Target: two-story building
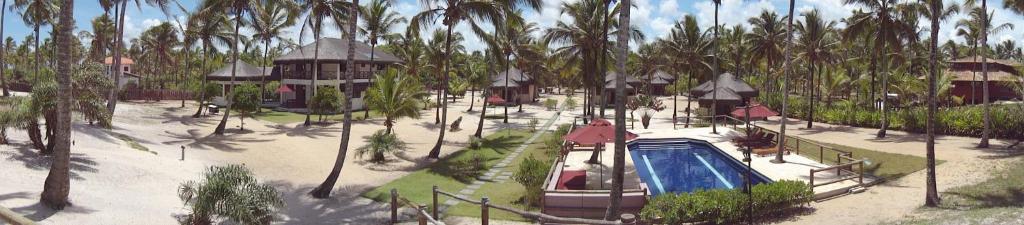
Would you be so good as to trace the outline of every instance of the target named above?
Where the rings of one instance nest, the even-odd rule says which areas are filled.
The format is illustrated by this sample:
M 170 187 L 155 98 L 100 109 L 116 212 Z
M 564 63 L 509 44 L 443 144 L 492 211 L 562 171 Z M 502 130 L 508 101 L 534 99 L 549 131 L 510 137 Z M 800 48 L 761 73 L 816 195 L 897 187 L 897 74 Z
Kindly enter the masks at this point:
M 122 75 L 118 84 L 118 89 L 124 89 L 126 85 L 130 84 L 134 84 L 136 85 L 140 84 L 141 76 L 134 74 L 132 69 L 134 62 L 131 58 L 121 57 L 121 67 Z M 106 72 L 112 81 L 114 74 L 113 61 L 113 57 L 106 57 L 104 60 L 104 65 L 106 65 Z
M 206 78 L 209 83 L 221 85 L 223 90 L 218 96 L 214 96 L 211 103 L 222 106 L 227 104 L 225 96 L 227 96 L 235 86 L 239 86 L 245 84 L 254 84 L 261 87 L 262 81 L 275 81 L 280 80 L 280 76 L 278 72 L 274 71 L 275 67 L 261 67 L 252 65 L 243 61 L 239 60 L 235 67 L 234 82 L 232 86 L 232 64 L 228 63 L 223 67 L 207 75 Z
M 963 98 L 964 104 L 980 104 L 984 101 L 983 92 L 982 58 L 970 56 L 950 61 L 949 68 L 944 72 L 952 77 L 951 95 Z M 1010 60 L 995 59 L 987 58 L 988 76 L 989 100 L 992 102 L 1000 100 L 1020 99 L 1020 95 L 1012 89 L 1014 82 L 1020 82 L 1019 73 L 1016 69 L 1019 64 Z M 925 79 L 922 75 L 921 79 Z
M 318 67 L 317 75 L 313 73 L 313 65 L 316 43 L 310 43 L 283 55 L 274 60 L 275 67 L 280 69 L 281 83 L 288 91 L 280 94 L 280 106 L 286 110 L 301 111 L 307 109 L 307 100 L 311 99 L 317 88 L 335 88 L 339 86 L 344 93 L 346 75 L 351 68 L 347 68 L 349 44 L 346 40 L 335 38 L 323 38 L 319 40 Z M 354 110 L 363 109 L 365 105 L 363 99 L 366 89 L 370 86 L 373 72 L 385 70 L 389 67 L 403 63 L 395 56 L 378 49 L 371 52 L 370 46 L 364 43 L 356 42 L 355 47 L 355 60 L 354 88 L 351 103 Z M 370 62 L 371 53 L 375 61 L 371 66 Z M 313 86 L 309 85 L 313 82 Z

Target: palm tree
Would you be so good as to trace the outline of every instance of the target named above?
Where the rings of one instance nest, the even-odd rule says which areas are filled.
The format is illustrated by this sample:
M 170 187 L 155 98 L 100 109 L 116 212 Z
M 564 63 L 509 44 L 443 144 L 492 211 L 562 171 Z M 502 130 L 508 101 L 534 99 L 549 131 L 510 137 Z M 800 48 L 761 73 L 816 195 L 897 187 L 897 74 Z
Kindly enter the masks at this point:
M 993 27 L 992 20 L 994 12 L 988 12 L 987 7 L 987 0 L 981 0 L 981 7 L 973 10 L 969 13 L 973 19 L 980 28 L 980 39 L 978 41 L 988 47 L 988 35 L 999 32 L 1004 29 L 1013 29 L 1012 25 L 1008 23 Z M 988 67 L 987 60 L 988 56 L 982 56 L 982 77 L 983 113 L 983 120 L 984 124 L 980 142 L 978 148 L 988 148 L 991 130 L 991 118 L 988 79 Z M 968 0 L 963 4 L 969 6 L 974 6 L 977 0 Z
M 831 52 L 837 43 L 827 36 L 835 32 L 835 21 L 825 22 L 821 17 L 818 10 L 814 10 L 803 13 L 805 20 L 804 22 L 798 22 L 796 30 L 800 33 L 798 47 L 801 51 L 798 55 L 802 57 L 808 62 L 809 70 L 807 78 L 807 89 L 811 95 L 807 98 L 808 106 L 807 128 L 810 129 L 813 125 L 814 102 L 816 101 L 815 93 L 818 89 L 814 82 L 815 73 L 822 69 L 816 66 L 832 57 Z
M 367 154 L 372 154 L 371 159 L 368 161 L 375 163 L 383 163 L 386 161 L 384 153 L 388 153 L 397 152 L 405 149 L 407 145 L 397 135 L 381 130 L 379 130 L 367 138 L 367 144 L 356 149 L 356 156 L 361 158 Z
M 626 32 L 618 32 L 616 42 L 616 70 L 619 71 L 614 82 L 616 82 L 615 90 L 616 94 L 615 115 L 615 144 L 612 174 L 612 184 L 609 200 L 609 205 L 604 217 L 605 220 L 614 220 L 619 217 L 620 205 L 622 199 L 624 175 L 625 153 L 625 133 L 626 135 L 625 119 L 626 109 L 625 111 L 626 97 L 625 89 L 626 81 L 626 63 L 628 60 L 628 48 L 629 34 Z M 620 4 L 626 7 L 622 7 L 619 12 L 619 30 L 630 30 L 630 0 L 622 0 Z
M 686 15 L 683 19 L 674 25 L 667 38 L 661 40 L 662 44 L 665 48 L 666 53 L 670 55 L 675 63 L 676 74 L 687 73 L 687 90 L 689 90 L 694 82 L 695 77 L 711 69 L 710 58 L 707 53 L 711 44 L 707 36 L 707 32 L 701 30 L 694 16 L 690 15 Z M 692 97 L 688 95 L 686 110 L 687 113 L 685 127 L 689 127 Z M 677 103 L 676 99 L 678 95 L 678 91 L 673 96 L 673 122 L 677 117 Z
M 782 107 L 780 113 L 780 124 L 778 140 L 778 148 L 774 159 L 769 162 L 778 164 L 785 163 L 783 156 L 786 147 L 786 132 L 787 114 L 789 87 L 788 82 L 792 70 L 793 33 L 793 14 L 795 6 L 795 0 L 790 0 L 788 10 L 786 30 L 786 45 L 784 50 L 784 54 L 782 86 L 782 91 L 781 95 L 782 101 Z
M 253 12 L 259 7 L 259 2 L 255 0 L 235 0 L 221 1 L 209 0 L 203 2 L 204 8 L 212 9 L 212 11 L 216 11 L 233 16 L 234 24 L 234 29 L 231 46 L 232 52 L 231 62 L 232 66 L 229 86 L 233 87 L 235 84 L 238 57 L 239 53 L 238 47 L 239 41 L 239 29 L 243 22 L 243 18 L 247 16 L 251 17 L 255 16 Z M 226 99 L 228 99 L 223 117 L 218 125 L 215 129 L 214 134 L 223 135 L 225 130 L 227 121 L 230 115 L 232 104 L 233 95 L 230 91 Z
M 447 30 L 445 48 L 445 56 L 451 56 L 451 38 L 453 29 L 460 21 L 466 21 L 475 26 L 476 20 L 489 21 L 495 24 L 500 24 L 502 21 L 501 5 L 491 1 L 485 0 L 446 0 L 444 6 L 441 7 L 440 0 L 429 0 L 432 6 L 414 16 L 411 20 L 410 29 L 419 29 L 420 26 L 432 24 L 440 18 Z M 439 136 L 435 145 L 427 157 L 435 159 L 439 157 L 442 144 L 444 139 L 445 129 L 439 129 Z M 446 92 L 448 76 L 450 72 L 450 63 L 444 63 L 444 69 L 441 80 L 441 93 Z M 447 101 L 441 101 L 441 128 L 445 127 L 447 116 Z
M 374 65 L 375 53 L 376 46 L 382 37 L 393 35 L 391 30 L 400 24 L 406 22 L 406 19 L 396 12 L 390 10 L 392 0 L 372 0 L 368 6 L 360 7 L 360 16 L 364 22 L 364 26 L 359 28 L 359 33 L 365 35 L 371 46 L 370 59 L 369 65 Z M 369 118 L 369 107 L 364 108 L 364 119 Z M 371 66 L 370 71 L 373 74 L 377 66 Z
M 473 112 L 475 104 L 475 92 L 481 91 L 491 84 L 490 78 L 486 69 L 486 61 L 479 61 L 485 57 L 481 55 L 476 57 L 473 57 L 473 59 L 478 59 L 470 62 L 465 69 L 467 77 L 466 78 L 472 87 L 470 99 L 470 105 L 466 112 Z M 482 95 L 485 99 L 488 96 Z
M 751 44 L 750 52 L 752 61 L 764 61 L 766 64 L 765 82 L 762 83 L 762 90 L 776 90 L 769 85 L 777 82 L 768 82 L 773 75 L 773 69 L 778 59 L 782 57 L 782 45 L 785 41 L 786 30 L 783 26 L 783 20 L 787 17 L 779 18 L 775 12 L 765 10 L 757 17 L 750 18 L 748 21 L 753 27 L 752 32 L 748 34 L 747 38 Z
M 316 93 L 317 86 L 315 81 L 319 79 L 319 60 L 320 38 L 322 30 L 325 20 L 342 21 L 345 17 L 343 9 L 346 3 L 342 1 L 318 0 L 307 0 L 302 4 L 303 14 L 307 15 L 300 34 L 300 40 L 304 35 L 307 26 L 312 33 L 314 41 L 314 55 L 312 67 L 313 71 L 310 77 L 309 93 Z M 304 125 L 307 127 L 311 125 L 310 116 L 311 111 L 307 110 Z
M 204 88 L 208 85 L 206 77 L 208 69 L 207 62 L 212 50 L 214 50 L 216 44 L 226 44 L 231 43 L 232 34 L 230 30 L 231 20 L 224 14 L 218 13 L 211 9 L 200 8 L 198 12 L 188 15 L 186 23 L 195 28 L 184 36 L 194 36 L 201 46 L 202 61 L 199 73 L 203 75 L 199 91 L 200 97 L 196 113 L 191 117 L 196 118 L 201 117 L 204 106 L 204 99 L 206 99 Z
M 213 166 L 205 170 L 202 181 L 188 181 L 180 185 L 178 195 L 190 212 L 182 223 L 192 225 L 213 224 L 213 221 L 220 217 L 237 224 L 269 224 L 273 221 L 275 212 L 282 209 L 285 205 L 281 195 L 273 186 L 259 182 L 250 170 L 243 165 L 229 165 L 225 166 Z
M 61 62 L 57 66 L 56 80 L 58 85 L 57 93 L 56 116 L 55 143 L 52 161 L 49 173 L 46 178 L 41 196 L 41 202 L 51 208 L 61 210 L 68 204 L 68 196 L 70 192 L 70 151 L 71 121 L 72 101 L 72 82 L 71 77 L 73 60 L 71 54 L 73 50 L 71 45 L 74 23 L 73 10 L 74 0 L 64 0 L 58 15 L 60 23 L 55 29 L 55 36 L 58 46 L 58 58 Z
M 939 205 L 941 201 L 937 190 L 935 164 L 935 128 L 937 124 L 936 118 L 937 104 L 937 81 L 939 78 L 939 56 L 938 35 L 940 31 L 940 22 L 950 17 L 954 14 L 958 13 L 959 8 L 955 3 L 945 8 L 942 0 L 926 0 L 928 10 L 926 14 L 930 20 L 930 33 L 929 46 L 930 50 L 929 61 L 928 92 L 927 100 L 928 104 L 927 126 L 926 129 L 927 135 L 926 148 L 927 168 L 926 191 L 926 206 L 935 207 Z
M 152 55 L 152 58 L 156 60 L 153 64 L 156 70 L 155 73 L 162 76 L 165 66 L 173 64 L 172 49 L 179 43 L 177 31 L 171 23 L 167 22 L 164 22 L 156 26 L 154 26 L 143 32 L 143 33 L 140 39 L 144 45 L 150 50 L 144 53 Z M 164 89 L 164 80 L 158 80 L 160 89 Z
M 0 47 L 0 88 L 3 88 L 2 96 L 6 97 L 10 95 L 6 82 L 5 74 L 4 74 L 6 66 L 7 65 L 5 60 L 4 55 L 8 50 L 8 48 L 4 48 L 7 46 L 2 46 L 4 47 Z M 2 3 L 0 3 L 0 38 L 6 37 L 2 34 L 4 33 L 4 23 L 6 10 L 4 10 L 7 6 L 6 7 L 7 0 L 2 0 Z
M 966 42 L 971 43 L 971 54 L 973 55 L 973 59 L 976 63 L 979 53 L 977 52 L 980 36 L 980 26 L 972 20 L 968 19 L 962 19 L 956 23 L 956 29 L 957 27 L 956 35 L 964 38 Z M 971 94 L 970 96 L 971 100 L 971 104 L 976 104 L 976 81 L 974 80 L 976 77 L 976 70 L 972 70 Z
M 418 104 L 420 99 L 429 95 L 428 93 L 422 91 L 422 86 L 414 78 L 407 76 L 399 76 L 400 72 L 396 69 L 392 68 L 380 74 L 376 75 L 376 81 L 368 90 L 366 94 L 366 104 L 383 115 L 387 134 L 394 132 L 392 128 L 395 122 L 402 117 L 419 118 Z
M 583 80 L 584 92 L 584 115 L 593 115 L 594 98 L 596 89 L 590 90 L 597 86 L 604 86 L 598 84 L 598 80 L 603 80 L 604 74 L 599 74 L 598 66 L 602 42 L 606 42 L 607 33 L 603 32 L 608 29 L 603 22 L 606 18 L 606 14 L 602 11 L 605 7 L 602 0 L 586 0 L 573 3 L 563 2 L 561 6 L 561 14 L 572 18 L 571 23 L 567 23 L 563 21 L 557 21 L 554 27 L 548 29 L 542 42 L 560 45 L 554 52 L 555 57 L 569 59 L 571 64 L 578 64 L 581 68 L 579 72 Z
M 41 51 L 39 47 L 40 29 L 42 26 L 46 26 L 50 24 L 57 10 L 59 10 L 55 1 L 41 0 L 15 0 L 14 4 L 11 6 L 12 10 L 17 10 L 21 15 L 24 22 L 33 27 L 33 34 L 35 47 L 33 49 L 35 55 L 34 58 L 34 76 L 33 84 L 37 84 L 39 81 L 39 64 L 41 60 L 40 55 Z
M 90 44 L 89 55 L 88 53 L 90 59 L 97 62 L 101 62 L 107 56 L 107 51 L 112 49 L 113 39 L 112 35 L 116 32 L 116 28 L 114 22 L 105 14 L 97 17 L 92 20 L 91 23 L 93 29 L 92 34 L 92 40 Z
M 1004 0 L 1003 7 L 1017 14 L 1024 14 L 1024 0 Z M 1024 99 L 1024 80 L 1022 80 L 1020 85 L 1018 86 L 1022 88 L 1020 91 L 1022 95 L 1022 99 Z
M 721 0 L 712 0 L 715 6 L 714 19 L 714 25 L 711 30 L 713 31 L 713 37 L 711 41 L 712 47 L 711 49 L 713 57 L 712 60 L 713 61 L 711 78 L 713 90 L 717 90 L 717 78 L 719 75 L 719 61 L 718 48 L 719 32 L 720 28 L 718 24 L 718 16 L 719 8 L 721 4 Z M 711 120 L 712 134 L 718 134 L 717 129 L 716 122 L 718 114 L 717 113 L 717 91 L 712 91 Z
M 264 102 L 264 98 L 266 95 L 266 78 L 268 75 L 266 70 L 267 66 L 273 64 L 267 60 L 269 59 L 268 55 L 271 48 L 270 43 L 275 39 L 280 40 L 286 29 L 294 25 L 297 16 L 298 6 L 292 1 L 264 0 L 260 0 L 260 7 L 255 9 L 252 23 L 253 29 L 257 32 L 253 35 L 253 39 L 263 40 L 264 48 L 260 85 L 262 91 L 259 97 L 260 103 Z
M 319 36 L 323 20 L 327 18 L 333 18 L 336 25 L 342 30 L 342 34 L 348 37 L 347 63 L 346 68 L 351 68 L 348 71 L 344 89 L 345 91 L 345 97 L 343 107 L 343 124 L 339 150 L 334 166 L 324 182 L 310 192 L 310 195 L 315 198 L 328 198 L 343 168 L 348 149 L 351 131 L 351 104 L 348 104 L 351 100 L 353 93 L 353 81 L 356 70 L 354 61 L 355 51 L 355 39 L 358 11 L 358 0 L 351 2 L 327 0 L 310 0 L 304 6 L 308 11 L 308 16 L 307 23 L 313 25 L 313 31 L 315 36 Z M 319 50 L 319 38 L 313 42 L 317 43 L 314 58 L 314 68 L 319 67 L 316 54 Z M 309 115 L 307 112 L 306 124 L 309 125 Z M 343 29 L 346 24 L 349 29 Z M 314 74 L 318 70 L 314 69 Z M 315 74 L 314 78 L 311 82 L 315 81 Z
M 118 14 L 115 22 L 116 24 L 117 35 L 114 41 L 112 62 L 112 68 L 118 68 L 113 70 L 114 83 L 119 85 L 121 76 L 123 72 L 120 68 L 122 68 L 122 59 L 123 49 L 122 45 L 124 42 L 125 13 L 127 11 L 128 1 L 134 1 L 136 6 L 140 7 L 140 0 L 100 0 L 101 4 L 107 6 L 108 4 L 103 2 L 110 1 L 112 6 L 120 2 L 120 6 L 115 7 L 115 14 Z M 116 105 L 119 92 L 116 84 L 108 94 L 107 109 L 112 115 L 115 111 Z M 144 0 L 148 5 L 160 8 L 166 15 L 169 10 L 168 7 L 170 4 L 171 0 Z

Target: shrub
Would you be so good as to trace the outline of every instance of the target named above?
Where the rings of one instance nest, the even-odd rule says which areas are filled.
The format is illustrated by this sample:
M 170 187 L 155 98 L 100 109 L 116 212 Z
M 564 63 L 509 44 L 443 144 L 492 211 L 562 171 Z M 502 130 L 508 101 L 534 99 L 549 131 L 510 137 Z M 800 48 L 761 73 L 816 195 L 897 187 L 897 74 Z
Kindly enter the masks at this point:
M 325 87 L 321 88 L 318 88 L 315 93 L 309 101 L 309 108 L 312 114 L 316 114 L 320 116 L 320 122 L 324 114 L 332 114 L 341 111 L 342 107 L 344 107 L 344 99 L 343 94 L 333 87 Z
M 393 133 L 388 133 L 384 130 L 379 130 L 372 134 L 369 138 L 366 145 L 363 146 L 356 149 L 356 156 L 361 158 L 367 154 L 373 154 L 369 161 L 375 163 L 381 163 L 385 162 L 385 155 L 383 154 L 397 152 L 406 149 L 406 143 L 400 139 Z
M 535 118 L 534 118 L 530 120 L 529 121 L 527 125 L 532 132 L 536 132 L 540 121 Z
M 558 101 L 554 99 L 547 99 L 546 101 L 545 99 L 544 106 L 548 109 L 546 110 L 552 111 L 556 109 L 557 107 Z
M 474 153 L 471 157 L 453 161 L 448 166 L 452 177 L 460 181 L 467 182 L 471 181 L 477 177 L 483 175 L 484 171 L 489 169 L 486 163 L 487 159 L 480 154 Z
M 190 211 L 188 216 L 184 219 L 183 224 L 212 224 L 217 217 L 221 217 L 239 224 L 270 224 L 276 211 L 284 207 L 284 202 L 279 192 L 269 185 L 258 183 L 252 172 L 242 165 L 212 166 L 204 174 L 204 179 L 200 181 L 189 181 L 181 185 L 178 192 L 178 197 L 183 201 L 186 208 Z
M 238 111 L 240 115 L 239 118 L 241 122 L 241 129 L 244 130 L 244 118 L 248 117 L 252 117 L 252 113 L 256 112 L 261 107 L 260 96 L 260 90 L 255 84 L 243 84 L 232 89 L 232 104 L 232 109 Z
M 468 139 L 468 144 L 470 149 L 479 149 L 481 146 L 482 148 L 482 139 L 477 137 L 473 135 L 470 135 Z
M 656 197 L 643 208 L 640 214 L 641 218 L 648 221 L 656 221 L 662 224 L 701 223 L 699 222 L 720 223 L 738 222 L 744 218 L 748 201 L 748 195 L 739 190 L 733 189 L 713 189 L 711 190 L 698 190 L 691 193 L 669 194 L 663 194 Z M 752 190 L 752 199 L 753 213 L 755 217 L 777 216 L 783 211 L 790 208 L 807 204 L 812 200 L 813 193 L 808 185 L 799 181 L 787 181 L 783 180 L 772 183 L 755 185 Z
M 575 101 L 574 98 L 570 97 L 568 99 L 567 97 L 564 104 L 565 106 L 565 108 L 571 111 L 576 109 L 577 105 L 576 99 Z
M 513 174 L 512 179 L 524 186 L 526 190 L 526 196 L 524 196 L 524 202 L 528 205 L 539 205 L 541 194 L 543 189 L 542 186 L 547 175 L 548 168 L 550 168 L 548 164 L 536 159 L 531 155 L 530 155 L 520 163 L 517 171 Z

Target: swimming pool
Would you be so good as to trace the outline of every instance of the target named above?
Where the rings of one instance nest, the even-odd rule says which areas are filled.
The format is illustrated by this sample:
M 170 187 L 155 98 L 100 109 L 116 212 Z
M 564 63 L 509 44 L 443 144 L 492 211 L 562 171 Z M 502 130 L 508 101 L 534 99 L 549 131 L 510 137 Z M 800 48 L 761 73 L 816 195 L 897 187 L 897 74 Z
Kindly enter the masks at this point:
M 637 140 L 627 145 L 635 166 L 642 181 L 647 184 L 652 194 L 691 192 L 700 189 L 743 188 L 746 166 L 739 161 L 729 156 L 716 147 L 705 141 L 690 139 L 660 139 L 658 140 Z M 751 180 L 754 184 L 767 183 L 772 181 L 754 170 Z

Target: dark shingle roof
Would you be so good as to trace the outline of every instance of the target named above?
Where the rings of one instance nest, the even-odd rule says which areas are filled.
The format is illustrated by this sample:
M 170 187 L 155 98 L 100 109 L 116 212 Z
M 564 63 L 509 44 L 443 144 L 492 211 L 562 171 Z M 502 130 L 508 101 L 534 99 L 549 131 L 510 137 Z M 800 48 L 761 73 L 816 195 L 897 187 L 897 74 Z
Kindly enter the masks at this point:
M 719 100 L 738 97 L 754 97 L 758 96 L 759 92 L 748 84 L 730 73 L 723 73 L 716 77 L 717 81 L 717 88 L 722 90 L 717 92 L 720 94 L 717 96 Z M 694 96 L 701 96 L 702 100 L 705 97 L 711 97 L 710 92 L 715 91 L 713 81 L 708 81 L 695 87 L 690 90 L 690 94 Z
M 259 77 L 262 72 L 263 67 L 254 66 L 243 61 L 238 61 L 236 71 L 235 78 L 250 77 Z M 215 71 L 209 74 L 208 77 L 212 78 L 219 77 L 231 77 L 231 71 L 232 65 L 229 63 L 222 68 Z M 269 75 L 273 69 L 268 66 L 267 74 Z
M 344 40 L 336 38 L 322 38 L 318 40 L 320 49 L 318 55 L 318 60 L 338 61 L 347 60 L 348 46 L 348 42 Z M 312 60 L 316 49 L 316 43 L 310 43 L 283 55 L 274 60 L 275 62 L 284 61 Z M 361 42 L 356 42 L 355 57 L 355 61 L 370 61 L 370 46 Z M 402 61 L 392 54 L 384 52 L 378 48 L 374 50 L 374 61 L 378 62 L 393 63 L 399 63 Z
M 523 83 L 530 82 L 533 78 L 526 74 L 522 71 L 516 68 L 509 68 L 507 72 L 506 71 L 502 71 L 495 76 L 492 77 L 492 87 L 505 87 L 506 83 L 506 75 L 508 78 L 508 87 L 518 87 L 519 83 Z
M 618 72 L 613 71 L 609 71 L 606 75 L 605 77 L 605 81 L 606 83 L 613 82 Z M 628 75 L 624 77 L 627 84 L 633 84 L 642 83 L 642 81 L 638 79 L 633 76 Z

